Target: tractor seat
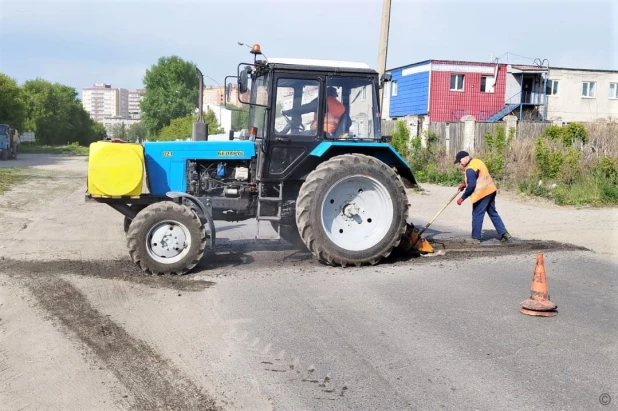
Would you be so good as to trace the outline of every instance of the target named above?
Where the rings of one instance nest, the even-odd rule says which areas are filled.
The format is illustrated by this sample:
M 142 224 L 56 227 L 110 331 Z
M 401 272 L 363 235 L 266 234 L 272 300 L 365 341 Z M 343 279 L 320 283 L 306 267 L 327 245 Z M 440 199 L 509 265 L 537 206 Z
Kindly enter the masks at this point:
M 351 120 L 348 114 L 348 113 L 347 109 L 342 116 L 339 123 L 335 133 L 333 133 L 333 138 L 337 139 L 341 137 L 343 135 L 347 133 L 348 133 L 351 122 Z

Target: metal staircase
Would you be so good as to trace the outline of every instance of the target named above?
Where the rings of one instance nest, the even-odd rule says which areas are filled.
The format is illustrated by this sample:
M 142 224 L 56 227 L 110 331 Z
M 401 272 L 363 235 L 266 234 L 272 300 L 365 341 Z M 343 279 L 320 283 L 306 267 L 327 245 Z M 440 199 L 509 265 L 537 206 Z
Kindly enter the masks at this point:
M 503 109 L 489 117 L 485 122 L 497 122 L 510 113 L 514 110 L 519 108 L 521 104 L 519 103 L 517 104 L 512 104 L 506 105 Z

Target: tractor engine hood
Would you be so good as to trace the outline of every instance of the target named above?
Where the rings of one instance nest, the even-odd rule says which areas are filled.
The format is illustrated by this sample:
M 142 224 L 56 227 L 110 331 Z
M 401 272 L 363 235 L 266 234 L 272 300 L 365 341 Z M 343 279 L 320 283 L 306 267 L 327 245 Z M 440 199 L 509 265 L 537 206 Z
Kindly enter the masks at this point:
M 250 160 L 255 156 L 255 145 L 253 141 L 174 141 L 170 142 L 144 142 L 144 149 L 147 177 L 151 194 L 163 196 L 169 191 L 186 192 L 187 186 L 186 172 L 187 160 L 200 160 L 219 161 Z

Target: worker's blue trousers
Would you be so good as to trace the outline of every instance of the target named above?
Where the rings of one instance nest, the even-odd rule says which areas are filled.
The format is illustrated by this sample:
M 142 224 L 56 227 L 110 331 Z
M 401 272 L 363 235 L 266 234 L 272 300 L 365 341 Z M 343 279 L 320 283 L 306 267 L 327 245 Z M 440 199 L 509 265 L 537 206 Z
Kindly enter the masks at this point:
M 472 213 L 472 238 L 474 239 L 481 240 L 483 222 L 485 213 L 488 214 L 500 238 L 507 230 L 503 222 L 496 209 L 495 204 L 496 192 L 495 192 L 485 197 L 473 204 Z

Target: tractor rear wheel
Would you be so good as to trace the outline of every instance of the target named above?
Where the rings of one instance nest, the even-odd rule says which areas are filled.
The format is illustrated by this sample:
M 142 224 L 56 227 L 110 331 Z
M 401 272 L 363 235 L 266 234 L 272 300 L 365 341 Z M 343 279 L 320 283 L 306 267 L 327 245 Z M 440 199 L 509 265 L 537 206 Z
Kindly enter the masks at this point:
M 125 216 L 124 219 L 123 223 L 123 227 L 125 234 L 128 234 L 129 229 L 132 222 L 132 220 Z
M 204 253 L 206 242 L 206 234 L 204 226 L 200 219 L 189 207 L 169 201 L 162 201 L 148 206 L 138 213 L 132 221 L 128 229 L 127 238 L 127 243 L 132 260 L 144 271 L 151 274 L 185 274 L 198 264 Z
M 319 261 L 331 265 L 345 266 L 352 265 L 375 264 L 389 255 L 400 242 L 405 232 L 408 213 L 408 203 L 405 189 L 401 181 L 390 167 L 376 158 L 360 154 L 348 154 L 335 157 L 321 164 L 309 174 L 299 193 L 296 209 L 296 221 L 303 241 Z
M 301 237 L 296 223 L 295 214 L 295 202 L 298 195 L 298 190 L 293 191 L 294 199 L 285 201 L 282 206 L 281 221 L 271 221 L 271 226 L 276 232 L 280 226 L 279 233 L 281 238 L 290 244 L 304 250 L 306 247 Z
M 306 248 L 304 243 L 300 235 L 297 227 L 295 223 L 291 225 L 281 224 L 280 226 L 279 233 L 281 238 L 290 244 L 296 247 L 304 249 Z M 277 231 L 279 226 L 279 222 L 271 221 L 272 228 Z

